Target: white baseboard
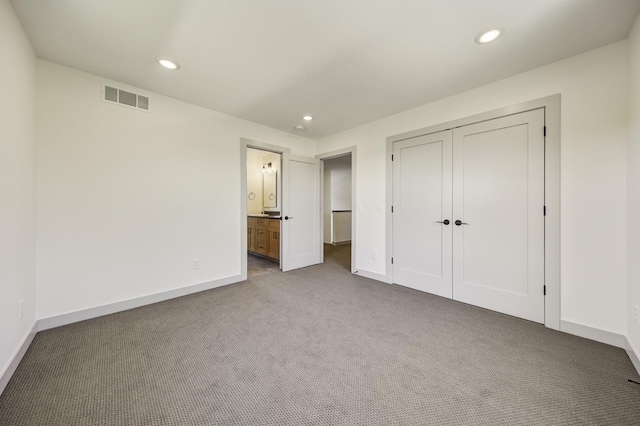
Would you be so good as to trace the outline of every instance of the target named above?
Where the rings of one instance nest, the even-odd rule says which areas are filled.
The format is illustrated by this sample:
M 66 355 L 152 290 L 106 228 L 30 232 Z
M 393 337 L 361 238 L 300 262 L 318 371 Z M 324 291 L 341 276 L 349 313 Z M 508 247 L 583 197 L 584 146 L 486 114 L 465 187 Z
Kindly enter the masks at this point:
M 33 324 L 28 334 L 24 338 L 21 344 L 14 353 L 9 362 L 0 374 L 0 395 L 2 394 L 21 361 L 34 338 L 37 332 L 37 319 Z
M 560 327 L 560 331 L 581 337 L 607 344 L 621 348 L 625 348 L 626 342 L 626 336 L 618 333 L 593 327 L 578 323 L 564 320 L 561 320 Z
M 631 342 L 628 337 L 625 340 L 625 349 L 631 361 L 638 373 L 639 375 L 640 373 L 640 353 Z
M 389 283 L 387 279 L 386 275 L 384 275 L 365 270 L 357 268 L 356 269 L 353 273 L 357 275 L 364 276 L 362 277 L 368 278 L 386 283 Z
M 37 330 L 41 331 L 77 322 L 123 311 L 179 297 L 207 290 L 242 281 L 242 275 L 236 275 L 220 279 L 158 293 L 99 306 L 78 311 L 53 316 L 45 318 L 41 318 L 38 322 Z

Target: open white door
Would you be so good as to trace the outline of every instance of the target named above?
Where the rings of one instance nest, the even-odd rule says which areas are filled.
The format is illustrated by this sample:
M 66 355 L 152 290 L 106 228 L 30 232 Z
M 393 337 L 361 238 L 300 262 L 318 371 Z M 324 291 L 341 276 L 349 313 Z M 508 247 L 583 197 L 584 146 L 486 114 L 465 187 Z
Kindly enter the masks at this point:
M 282 255 L 282 271 L 288 271 L 320 263 L 321 256 L 320 249 L 320 172 L 318 159 L 298 156 L 284 153 L 282 169 L 283 184 L 282 193 L 282 237 L 281 241 Z

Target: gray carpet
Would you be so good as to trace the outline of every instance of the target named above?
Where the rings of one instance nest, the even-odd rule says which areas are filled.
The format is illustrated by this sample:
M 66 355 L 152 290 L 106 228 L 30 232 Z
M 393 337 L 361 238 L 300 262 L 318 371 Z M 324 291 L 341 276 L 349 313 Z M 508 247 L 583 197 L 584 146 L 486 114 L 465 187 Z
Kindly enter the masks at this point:
M 625 353 L 619 349 L 546 329 L 540 325 L 400 287 L 388 285 L 349 274 L 344 265 L 344 247 L 342 254 L 328 253 L 326 264 L 286 273 L 265 273 L 245 282 L 39 333 L 0 400 L 0 425 L 463 425 L 482 424 L 505 425 L 640 425 L 640 386 L 628 382 L 627 378 L 639 379 Z
M 278 262 L 257 256 L 256 255 L 248 254 L 248 260 L 247 264 L 248 274 L 247 273 L 248 279 L 252 279 L 258 276 L 271 273 L 278 272 L 280 271 Z

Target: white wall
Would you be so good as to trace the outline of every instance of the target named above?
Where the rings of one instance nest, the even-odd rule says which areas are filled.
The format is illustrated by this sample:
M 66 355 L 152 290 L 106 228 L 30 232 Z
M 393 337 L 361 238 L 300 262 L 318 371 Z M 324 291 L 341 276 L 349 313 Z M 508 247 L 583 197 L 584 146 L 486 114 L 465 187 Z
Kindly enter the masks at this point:
M 35 211 L 35 56 L 9 1 L 1 0 L 0 5 L 0 50 L 4 64 L 0 69 L 0 79 L 2 86 L 0 97 L 0 378 L 1 380 L 11 361 L 34 325 L 35 317 L 35 246 L 36 242 Z M 22 320 L 18 318 L 20 300 L 24 300 Z M 4 383 L 0 380 L 0 392 Z
M 318 142 L 318 152 L 322 153 L 354 145 L 358 145 L 357 190 L 357 248 L 356 269 L 386 275 L 385 258 L 391 254 L 385 254 L 385 217 L 389 209 L 387 205 L 378 213 L 377 204 L 385 204 L 386 137 L 558 93 L 562 94 L 561 153 L 562 231 L 561 319 L 620 333 L 625 333 L 626 254 L 625 249 L 627 102 L 627 41 L 617 43 L 576 56 L 332 136 Z M 379 260 L 372 260 L 371 251 L 377 251 Z
M 247 214 L 259 214 L 262 212 L 263 204 L 263 176 L 262 167 L 264 163 L 262 161 L 263 151 L 247 148 Z M 253 200 L 250 198 L 252 193 L 254 197 Z
M 151 93 L 152 110 L 148 113 L 103 102 L 100 94 L 102 78 L 38 59 L 37 65 L 38 211 L 37 267 L 38 317 L 43 318 L 228 277 L 241 276 L 240 137 L 290 148 L 294 154 L 312 156 L 315 152 L 315 142 L 203 108 Z M 192 261 L 200 259 L 200 269 L 192 270 Z
M 334 212 L 332 216 L 332 243 L 342 243 L 346 242 L 351 241 L 352 233 L 352 213 L 345 211 L 338 212 Z
M 346 155 L 329 161 L 331 172 L 331 206 L 332 210 L 350 210 L 352 201 L 351 155 Z
M 628 301 L 627 314 L 627 327 L 628 337 L 635 350 L 636 355 L 640 358 L 640 329 L 635 320 L 633 314 L 634 305 L 640 307 L 640 225 L 637 221 L 640 221 L 640 19 L 638 17 L 629 38 L 629 105 L 629 135 L 627 173 L 628 180 L 627 187 L 628 206 L 627 215 L 627 250 L 628 273 L 627 294 Z

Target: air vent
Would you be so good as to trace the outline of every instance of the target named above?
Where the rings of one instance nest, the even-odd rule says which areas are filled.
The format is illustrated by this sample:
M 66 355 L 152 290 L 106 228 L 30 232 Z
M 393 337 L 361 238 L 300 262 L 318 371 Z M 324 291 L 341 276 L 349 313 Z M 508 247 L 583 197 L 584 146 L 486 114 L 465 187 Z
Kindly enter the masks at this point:
M 119 105 L 137 109 L 146 111 L 150 111 L 150 100 L 148 97 L 140 95 L 103 84 L 102 93 L 102 99 L 107 102 L 114 103 Z

